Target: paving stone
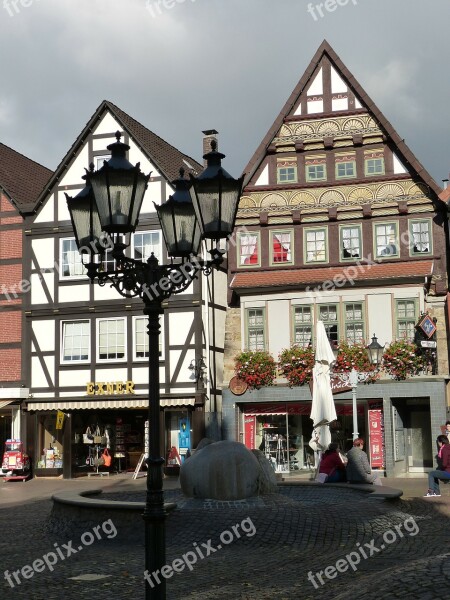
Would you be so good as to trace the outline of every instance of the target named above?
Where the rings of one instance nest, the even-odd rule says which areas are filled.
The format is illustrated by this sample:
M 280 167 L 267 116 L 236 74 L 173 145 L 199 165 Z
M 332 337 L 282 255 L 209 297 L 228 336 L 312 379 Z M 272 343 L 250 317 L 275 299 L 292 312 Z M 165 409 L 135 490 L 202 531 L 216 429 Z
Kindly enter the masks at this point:
M 375 502 L 359 491 L 308 486 L 284 486 L 278 494 L 243 501 L 225 502 L 185 499 L 177 489 L 165 491 L 165 502 L 177 502 L 177 509 L 168 516 L 166 523 L 167 564 L 198 548 L 206 555 L 211 546 L 215 551 L 199 560 L 191 567 L 167 580 L 167 597 L 171 600 L 191 599 L 200 600 L 344 600 L 363 593 L 365 600 L 412 598 L 421 600 L 447 598 L 450 579 L 448 544 L 449 498 L 396 500 L 391 502 Z M 106 535 L 100 528 L 103 539 L 81 544 L 81 532 L 77 531 L 73 536 L 49 534 L 47 526 L 53 504 L 49 498 L 0 509 L 1 600 L 58 600 L 143 598 L 144 541 L 130 541 L 129 530 L 111 515 L 117 534 L 113 539 L 105 539 Z M 16 571 L 51 552 L 63 551 L 71 539 L 77 552 L 57 563 L 51 572 L 48 568 L 26 580 L 19 572 L 21 583 L 12 588 L 3 577 L 3 570 Z M 120 485 L 110 487 L 105 499 L 145 501 L 144 491 L 120 491 Z M 358 564 L 328 579 L 324 570 L 351 556 Z M 235 536 L 232 527 L 239 525 L 240 537 L 228 543 L 219 537 L 226 531 Z M 255 528 L 255 535 L 246 535 L 241 527 L 251 522 Z M 99 580 L 73 580 L 90 574 L 110 577 Z M 406 522 L 418 526 L 414 536 L 404 529 Z M 137 515 L 136 527 L 143 528 L 142 518 Z M 382 537 L 392 531 L 389 543 Z M 96 514 L 89 510 L 91 522 Z

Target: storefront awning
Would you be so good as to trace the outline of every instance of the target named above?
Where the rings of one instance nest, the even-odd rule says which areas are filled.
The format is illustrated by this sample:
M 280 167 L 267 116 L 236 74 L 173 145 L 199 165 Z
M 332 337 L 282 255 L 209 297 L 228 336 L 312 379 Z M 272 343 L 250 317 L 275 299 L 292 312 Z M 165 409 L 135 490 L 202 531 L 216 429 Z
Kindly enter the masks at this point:
M 5 401 L 0 401 L 0 409 L 1 409 L 10 404 L 14 401 L 12 400 L 7 400 Z
M 271 403 L 261 404 L 245 404 L 244 411 L 245 416 L 274 415 L 305 415 L 309 416 L 311 412 L 311 402 L 307 402 L 303 403 L 281 403 L 275 404 Z M 353 410 L 351 404 L 335 403 L 336 412 L 338 416 L 345 416 L 352 415 Z M 364 405 L 360 402 L 357 406 L 357 410 L 358 414 L 364 414 Z
M 57 401 L 29 402 L 27 408 L 28 411 L 34 410 L 35 411 L 68 410 L 85 409 L 83 410 L 102 409 L 140 408 L 143 409 L 148 409 L 148 399 L 134 399 L 100 400 L 94 399 L 75 401 L 61 399 Z M 161 408 L 190 406 L 194 406 L 195 402 L 194 398 L 177 398 L 173 399 L 161 399 L 160 404 Z

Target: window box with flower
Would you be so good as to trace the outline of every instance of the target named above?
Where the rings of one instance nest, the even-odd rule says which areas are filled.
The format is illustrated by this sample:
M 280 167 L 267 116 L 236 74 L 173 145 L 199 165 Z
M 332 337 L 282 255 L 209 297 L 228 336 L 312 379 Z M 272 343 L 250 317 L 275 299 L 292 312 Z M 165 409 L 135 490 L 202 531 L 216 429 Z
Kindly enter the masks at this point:
M 408 377 L 412 377 L 418 375 L 422 372 L 426 372 L 428 367 L 426 358 L 421 354 L 417 352 L 417 348 L 415 344 L 406 340 L 394 340 L 384 352 L 382 362 L 383 370 L 390 375 L 393 379 L 400 380 L 404 380 Z
M 289 348 L 283 349 L 279 356 L 279 361 L 278 365 L 281 375 L 287 379 L 289 387 L 297 386 L 301 386 L 310 382 L 312 378 L 312 373 L 315 361 L 315 355 L 314 350 L 311 346 L 305 347 L 294 345 Z
M 235 357 L 235 368 L 236 376 L 241 380 L 246 382 L 250 390 L 273 385 L 276 377 L 277 366 L 275 360 L 268 351 L 253 351 L 245 350 Z
M 337 356 L 333 368 L 333 372 L 343 373 L 352 371 L 353 368 L 360 373 L 367 373 L 368 377 L 365 379 L 365 383 L 372 383 L 376 381 L 379 375 L 374 364 L 371 363 L 366 346 L 362 343 L 350 344 L 345 341 L 341 341 L 337 348 Z

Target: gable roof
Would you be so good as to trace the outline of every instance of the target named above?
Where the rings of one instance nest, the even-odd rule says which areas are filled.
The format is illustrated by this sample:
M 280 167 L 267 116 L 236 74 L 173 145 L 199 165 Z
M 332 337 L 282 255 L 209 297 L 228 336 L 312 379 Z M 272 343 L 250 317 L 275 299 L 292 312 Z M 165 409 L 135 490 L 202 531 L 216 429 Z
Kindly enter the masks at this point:
M 187 173 L 197 174 L 203 170 L 203 166 L 194 159 L 183 153 L 147 128 L 111 102 L 104 100 L 99 106 L 57 168 L 52 178 L 42 192 L 36 204 L 35 211 L 45 199 L 47 194 L 60 178 L 74 157 L 86 141 L 89 134 L 106 112 L 110 112 L 116 119 L 126 133 L 130 136 L 140 149 L 149 159 L 163 176 L 169 181 L 173 181 L 179 177 L 179 170 L 182 166 Z
M 31 212 L 36 203 L 39 195 L 52 174 L 51 170 L 28 158 L 4 144 L 0 143 L 0 187 L 10 199 L 13 204 L 21 214 Z
M 378 124 L 383 133 L 391 140 L 396 147 L 396 152 L 406 168 L 414 173 L 438 196 L 442 190 L 409 148 L 390 123 L 347 68 L 328 42 L 324 40 L 318 49 L 306 70 L 264 138 L 244 170 L 246 177 L 244 189 L 261 164 L 273 139 L 277 134 L 283 124 L 285 117 L 291 114 L 301 95 L 306 89 L 324 56 L 328 58 L 338 73 Z M 307 115 L 311 118 L 315 115 Z

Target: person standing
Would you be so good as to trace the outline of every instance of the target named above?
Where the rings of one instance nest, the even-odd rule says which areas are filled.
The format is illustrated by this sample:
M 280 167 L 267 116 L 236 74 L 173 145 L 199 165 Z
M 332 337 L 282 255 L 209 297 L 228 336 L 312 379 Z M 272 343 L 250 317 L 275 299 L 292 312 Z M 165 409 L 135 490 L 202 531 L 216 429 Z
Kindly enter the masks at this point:
M 378 485 L 382 485 L 381 481 L 376 473 L 372 473 L 366 452 L 363 451 L 364 441 L 362 438 L 356 438 L 353 442 L 353 446 L 347 453 L 348 463 L 346 469 L 348 483 L 366 483 Z
M 450 480 L 450 445 L 448 437 L 445 435 L 438 435 L 437 442 L 439 449 L 438 456 L 440 460 L 439 469 L 429 472 L 428 477 L 428 491 L 424 497 L 441 497 L 439 483 L 439 479 L 446 480 Z

